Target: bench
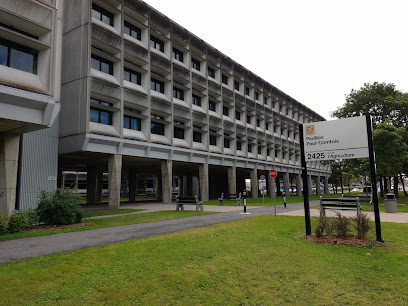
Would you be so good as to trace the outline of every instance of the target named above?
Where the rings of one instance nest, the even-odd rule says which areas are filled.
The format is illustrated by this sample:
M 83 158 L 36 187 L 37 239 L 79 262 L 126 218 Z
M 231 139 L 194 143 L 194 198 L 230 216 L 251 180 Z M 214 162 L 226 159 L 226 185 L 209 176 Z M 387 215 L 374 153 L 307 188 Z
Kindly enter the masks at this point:
M 370 207 L 370 211 L 372 211 L 372 196 L 371 194 L 369 195 L 363 195 L 347 196 L 341 196 L 344 198 L 349 198 L 354 199 L 359 198 L 359 202 L 362 203 L 369 203 Z
M 357 212 L 357 217 L 359 217 L 361 211 L 360 200 L 359 202 L 359 197 L 353 198 L 323 198 L 321 195 L 320 200 L 320 216 L 326 217 L 326 209 L 341 210 L 356 210 Z
M 218 198 L 218 206 L 223 206 L 224 204 L 223 200 L 235 200 L 236 202 L 236 206 L 241 206 L 241 199 L 242 195 L 240 192 L 237 196 L 237 194 L 230 194 L 224 195 L 224 193 L 222 193 L 220 198 Z
M 200 201 L 197 196 L 196 194 L 195 197 L 179 197 L 177 194 L 176 196 L 176 211 L 178 211 L 181 207 L 181 210 L 184 210 L 184 205 L 196 205 L 196 211 L 200 211 L 198 210 L 204 211 L 203 206 L 203 201 Z

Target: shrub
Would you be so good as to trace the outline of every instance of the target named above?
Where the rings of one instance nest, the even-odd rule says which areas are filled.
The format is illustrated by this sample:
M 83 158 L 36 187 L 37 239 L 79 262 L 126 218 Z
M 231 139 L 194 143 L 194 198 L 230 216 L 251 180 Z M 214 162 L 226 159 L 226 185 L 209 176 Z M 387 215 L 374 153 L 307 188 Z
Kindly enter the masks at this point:
M 317 222 L 315 230 L 315 236 L 319 238 L 323 236 L 323 234 L 326 230 L 328 223 L 328 218 L 324 217 L 325 216 L 320 216 L 317 220 Z
M 333 225 L 336 232 L 339 236 L 341 238 L 345 238 L 350 231 L 350 219 L 344 216 L 342 216 L 337 210 L 336 215 L 338 217 L 333 220 Z
M 369 221 L 370 220 L 367 214 L 361 213 L 360 214 L 360 215 L 354 218 L 354 223 L 355 221 L 354 228 L 356 229 L 358 238 L 364 238 L 367 234 L 371 228 Z
M 31 229 L 38 225 L 40 221 L 39 220 L 39 216 L 37 212 L 37 211 L 31 209 L 27 211 L 26 212 L 28 219 L 28 227 Z
M 23 230 L 28 229 L 29 226 L 28 221 L 28 214 L 23 212 L 21 213 L 15 213 L 10 216 L 8 223 L 8 228 L 9 232 L 14 233 L 19 232 Z
M 8 221 L 6 217 L 5 218 L 1 212 L 0 215 L 0 234 L 3 234 L 7 232 L 8 228 Z
M 52 193 L 42 190 L 39 197 L 39 203 L 36 211 L 37 211 L 39 218 L 40 222 L 44 222 L 46 224 L 61 225 L 72 224 L 81 222 L 84 216 L 84 212 L 79 204 L 81 200 L 80 196 L 75 193 L 69 188 L 59 189 Z

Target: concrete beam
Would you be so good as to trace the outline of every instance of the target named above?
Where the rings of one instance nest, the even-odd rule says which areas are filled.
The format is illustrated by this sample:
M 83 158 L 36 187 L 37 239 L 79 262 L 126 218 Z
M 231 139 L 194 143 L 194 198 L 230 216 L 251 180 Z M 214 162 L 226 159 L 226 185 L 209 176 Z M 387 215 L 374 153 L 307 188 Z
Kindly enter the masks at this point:
M 109 157 L 108 164 L 108 184 L 109 194 L 108 205 L 109 209 L 118 208 L 120 207 L 120 199 L 121 179 L 122 159 L 122 155 L 114 154 Z

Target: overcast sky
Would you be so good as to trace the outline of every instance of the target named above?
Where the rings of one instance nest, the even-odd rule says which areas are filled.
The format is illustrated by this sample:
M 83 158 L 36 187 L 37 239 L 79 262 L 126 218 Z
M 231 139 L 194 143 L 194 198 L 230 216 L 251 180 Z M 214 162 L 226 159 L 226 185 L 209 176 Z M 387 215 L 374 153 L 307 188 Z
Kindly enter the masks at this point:
M 329 120 L 329 113 L 344 104 L 346 95 L 353 89 L 359 89 L 365 83 L 381 82 L 394 83 L 402 92 L 408 92 L 408 0 L 272 0 L 208 0 L 202 1 L 180 0 L 144 0 L 150 5 L 214 47 L 262 78 Z

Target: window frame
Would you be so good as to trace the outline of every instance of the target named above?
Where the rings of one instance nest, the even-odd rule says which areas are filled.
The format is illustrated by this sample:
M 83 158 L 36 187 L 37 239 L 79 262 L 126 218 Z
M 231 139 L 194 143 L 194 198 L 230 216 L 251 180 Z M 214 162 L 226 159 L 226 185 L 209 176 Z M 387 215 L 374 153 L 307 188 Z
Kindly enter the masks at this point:
M 95 123 L 108 125 L 112 126 L 113 124 L 113 111 L 100 108 L 96 105 L 100 105 L 109 107 L 113 107 L 113 103 L 107 102 L 100 100 L 92 98 L 90 98 L 90 112 L 89 121 Z M 101 113 L 106 113 L 108 116 L 108 123 L 106 123 L 102 122 L 101 117 Z M 92 110 L 98 112 L 98 120 L 93 122 L 92 117 Z
M 160 39 L 153 35 L 150 35 L 150 47 L 164 53 L 164 41 L 160 40 Z
M 177 126 L 174 126 L 173 133 L 173 138 L 181 139 L 185 139 L 185 129 L 182 128 Z
M 173 98 L 174 98 L 184 101 L 184 90 L 177 87 L 173 86 Z
M 226 85 L 228 85 L 228 76 L 224 74 L 222 74 L 222 83 Z
M 164 90 L 165 86 L 164 82 L 163 82 L 152 77 L 151 76 L 150 88 L 151 90 L 164 94 Z M 157 90 L 157 85 L 160 85 L 160 90 Z M 154 87 L 153 85 L 154 83 Z
M 28 47 L 25 46 L 2 38 L 0 38 L 0 45 L 6 48 L 6 63 L 5 65 L 1 64 L 0 65 L 19 70 L 25 72 L 37 75 L 38 71 L 38 57 L 39 51 L 35 49 Z M 12 65 L 13 61 L 12 60 L 12 50 L 13 50 L 32 56 L 32 64 L 31 62 L 32 70 L 30 71 L 17 68 L 15 65 Z
M 194 58 L 191 58 L 191 67 L 196 70 L 199 71 L 201 71 L 201 62 L 198 60 Z
M 124 34 L 126 34 L 140 41 L 141 41 L 141 29 L 129 22 L 125 20 L 124 23 Z M 126 27 L 127 28 L 129 29 L 129 34 L 125 32 Z M 136 33 L 136 36 L 132 35 L 132 33 Z
M 209 76 L 215 79 L 215 69 L 211 68 L 213 67 L 208 67 L 207 72 L 208 70 L 208 76 Z
M 210 145 L 215 146 L 217 146 L 217 136 L 213 135 L 210 135 L 209 139 Z
M 123 119 L 123 128 L 137 131 L 141 131 L 141 118 L 135 117 L 128 115 L 124 114 Z M 125 118 L 128 118 L 129 120 L 129 127 L 126 127 L 125 124 Z M 136 129 L 133 129 L 132 127 L 132 123 L 133 119 L 136 123 Z
M 193 142 L 200 143 L 202 143 L 202 132 L 197 131 L 193 131 Z M 199 139 L 199 141 L 197 141 L 197 136 Z M 199 134 L 199 138 L 198 136 Z
M 184 53 L 176 48 L 173 47 L 172 53 L 173 55 L 173 59 L 177 60 L 181 62 L 184 62 Z
M 113 75 L 113 62 L 110 61 L 104 58 L 92 53 L 91 56 L 91 68 L 106 74 Z M 109 72 L 106 72 L 102 70 L 102 63 L 108 65 L 109 68 Z M 99 69 L 94 68 L 93 65 L 92 60 L 95 60 L 99 62 Z
M 192 104 L 197 106 L 201 107 L 201 96 L 200 96 L 193 94 L 192 95 Z
M 209 101 L 209 110 L 210 110 L 214 112 L 216 112 L 216 103 L 213 101 Z M 212 104 L 214 106 L 212 109 Z
M 124 69 L 124 80 L 125 80 L 134 84 L 141 85 L 141 73 L 137 71 L 130 69 L 126 67 Z M 125 75 L 126 71 L 128 74 L 129 72 L 130 78 L 129 80 L 126 80 Z M 132 77 L 132 75 L 135 75 L 136 77 L 136 82 L 131 81 Z
M 108 25 L 113 27 L 114 25 L 114 14 L 111 12 L 105 9 L 94 3 L 92 3 L 92 10 L 91 14 L 93 18 L 95 18 Z M 100 18 L 94 16 L 94 11 L 100 14 Z M 103 17 L 109 18 L 109 23 L 103 20 Z

